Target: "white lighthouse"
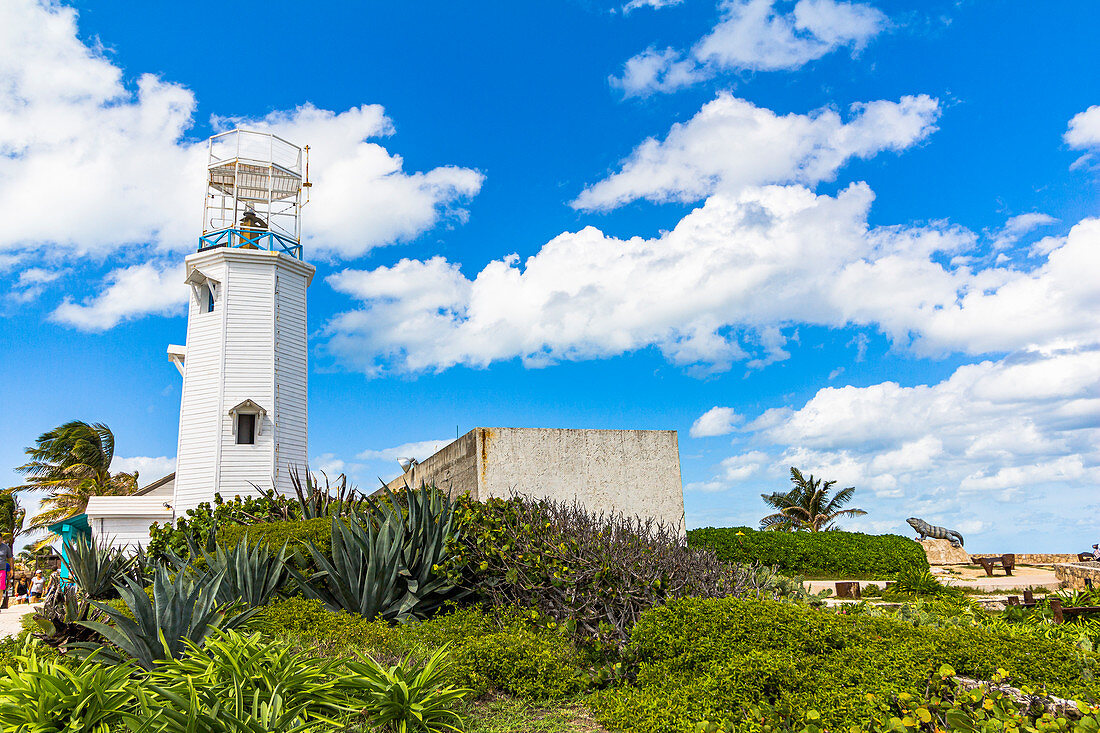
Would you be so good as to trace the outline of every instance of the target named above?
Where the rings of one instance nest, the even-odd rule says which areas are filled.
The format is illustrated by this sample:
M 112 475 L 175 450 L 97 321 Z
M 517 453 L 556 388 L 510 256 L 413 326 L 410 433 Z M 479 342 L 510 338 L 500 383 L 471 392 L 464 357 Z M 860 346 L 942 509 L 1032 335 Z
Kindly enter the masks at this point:
M 291 492 L 290 473 L 307 465 L 307 360 L 306 292 L 316 269 L 302 260 L 300 222 L 303 188 L 303 150 L 270 133 L 235 130 L 210 138 L 203 231 L 197 252 L 186 257 L 186 283 L 190 290 L 186 347 L 169 347 L 169 355 L 183 375 L 173 509 L 176 517 L 219 493 L 224 497 L 257 495 L 260 488 Z

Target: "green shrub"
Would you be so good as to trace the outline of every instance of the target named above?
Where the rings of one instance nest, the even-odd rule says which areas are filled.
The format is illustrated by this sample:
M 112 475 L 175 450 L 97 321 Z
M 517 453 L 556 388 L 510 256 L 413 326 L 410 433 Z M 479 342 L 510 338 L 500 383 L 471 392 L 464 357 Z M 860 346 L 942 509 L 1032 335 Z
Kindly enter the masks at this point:
M 115 666 L 102 664 L 94 657 L 70 666 L 63 660 L 40 655 L 37 645 L 32 644 L 0 678 L 0 729 L 7 731 L 33 731 L 37 733 L 70 733 L 77 730 L 92 733 L 107 733 L 120 729 L 135 704 L 136 686 L 130 678 L 135 668 L 129 664 Z
M 917 597 L 960 597 L 964 595 L 961 589 L 944 585 L 934 574 L 927 570 L 910 569 L 899 572 L 896 576 L 895 583 L 884 591 L 882 595 L 887 600 L 896 600 Z
M 286 543 L 288 556 L 296 566 L 303 569 L 313 567 L 307 547 L 307 543 L 313 543 L 322 554 L 331 555 L 331 519 L 322 517 L 308 520 L 266 522 L 249 525 L 227 524 L 220 526 L 216 534 L 218 547 L 233 548 L 246 538 L 251 546 L 260 542 L 276 553 Z
M 465 608 L 437 616 L 429 621 L 393 626 L 378 620 L 370 621 L 356 614 L 327 611 L 319 601 L 294 598 L 268 605 L 251 622 L 264 633 L 290 638 L 318 653 L 329 655 L 369 655 L 383 662 L 396 663 L 411 654 L 415 658 L 426 658 L 437 648 L 449 645 L 452 661 L 447 684 L 472 689 L 478 697 L 494 690 L 529 699 L 550 699 L 568 696 L 582 689 L 586 683 L 586 658 L 559 629 L 549 627 L 540 617 L 504 611 L 488 613 L 478 608 Z
M 478 594 L 485 601 L 497 607 L 532 608 L 568 627 L 581 639 L 595 639 L 604 643 L 623 643 L 642 612 L 671 598 L 693 595 L 717 597 L 766 591 L 765 581 L 769 576 L 719 560 L 712 551 L 687 548 L 678 530 L 619 515 L 591 514 L 578 505 L 522 498 L 494 499 L 482 503 L 465 496 L 458 500 L 454 545 L 447 568 L 454 582 Z
M 724 725 L 738 724 L 747 710 L 760 704 L 773 707 L 781 718 L 792 719 L 811 709 L 821 711 L 826 729 L 865 721 L 878 709 L 868 694 L 881 700 L 893 694 L 922 692 L 930 675 L 943 664 L 950 664 L 962 676 L 989 680 L 1002 667 L 1029 685 L 1045 685 L 1058 696 L 1094 698 L 1100 690 L 1091 679 L 1098 667 L 1096 654 L 1082 652 L 1069 644 L 1032 637 L 1022 644 L 1020 639 L 972 627 L 918 627 L 886 616 L 849 615 L 792 604 L 735 599 L 683 599 L 645 613 L 634 630 L 630 646 L 637 663 L 635 685 L 600 693 L 597 708 L 608 727 L 652 731 L 692 731 L 703 721 Z
M 400 632 L 400 628 L 391 626 L 380 620 L 369 620 L 357 614 L 328 611 L 320 601 L 297 597 L 276 602 L 264 607 L 250 622 L 250 626 L 270 635 L 294 639 L 319 654 L 333 656 L 369 653 L 377 656 L 390 650 L 394 644 L 394 639 Z
M 898 535 L 870 535 L 837 531 L 811 532 L 756 531 L 746 527 L 694 529 L 688 532 L 689 546 L 713 549 L 723 561 L 742 563 L 757 563 L 778 568 L 781 572 L 804 575 L 837 575 L 847 577 L 869 577 L 884 579 L 904 570 L 927 570 L 929 566 L 923 549 L 919 543 Z
M 193 548 L 214 551 L 214 538 L 221 529 L 233 526 L 250 525 L 270 522 L 284 523 L 299 519 L 303 508 L 295 501 L 269 490 L 267 494 L 259 497 L 235 498 L 228 503 L 217 493 L 212 504 L 204 501 L 195 508 L 187 510 L 184 516 L 177 518 L 175 523 L 153 523 L 150 528 L 150 539 L 146 551 L 151 560 L 162 560 L 174 555 L 185 559 L 189 557 Z

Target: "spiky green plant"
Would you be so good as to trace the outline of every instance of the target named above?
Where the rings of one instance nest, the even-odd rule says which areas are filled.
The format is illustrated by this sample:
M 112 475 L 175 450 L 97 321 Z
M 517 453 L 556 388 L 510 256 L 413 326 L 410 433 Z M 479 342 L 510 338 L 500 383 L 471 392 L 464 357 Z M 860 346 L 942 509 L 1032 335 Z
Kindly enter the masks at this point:
M 96 641 L 99 637 L 96 632 L 84 626 L 82 622 L 95 619 L 101 614 L 91 606 L 88 599 L 75 586 L 70 585 L 65 588 L 49 594 L 40 608 L 33 613 L 32 620 L 40 629 L 32 635 L 41 642 L 65 652 L 69 645 Z
M 792 531 L 801 530 L 815 532 L 836 529 L 835 521 L 840 518 L 866 515 L 866 511 L 857 508 L 841 509 L 853 498 L 855 487 L 847 487 L 830 496 L 836 481 L 824 481 L 813 476 L 806 477 L 795 467 L 790 467 L 790 477 L 793 487 L 790 491 L 761 495 L 762 499 L 777 512 L 764 517 L 759 523 L 762 530 Z
M 250 609 L 265 606 L 288 581 L 287 545 L 274 552 L 264 543 L 260 542 L 250 545 L 247 536 L 230 550 L 218 546 L 214 553 L 201 553 L 208 571 L 202 576 L 220 575 L 222 579 L 217 596 L 217 602 L 224 604 L 242 600 Z
M 420 668 L 407 657 L 392 667 L 384 667 L 368 656 L 358 661 L 349 661 L 346 666 L 351 675 L 342 684 L 351 696 L 366 698 L 365 712 L 373 726 L 403 733 L 458 733 L 463 730 L 463 721 L 453 708 L 470 690 L 443 685 L 451 665 L 447 647 L 438 649 Z
M 40 733 L 72 733 L 76 731 L 91 733 L 108 733 L 119 730 L 125 719 L 125 714 L 134 708 L 136 685 L 131 678 L 135 668 L 130 664 L 115 666 L 101 664 L 98 659 L 90 657 L 72 667 L 56 659 L 41 658 L 32 642 L 0 678 L 0 730 Z
M 303 720 L 330 720 L 351 710 L 347 696 L 340 684 L 345 675 L 342 660 L 330 660 L 317 657 L 288 643 L 267 638 L 258 633 L 247 635 L 232 631 L 215 630 L 201 647 L 186 641 L 187 651 L 178 659 L 167 659 L 159 663 L 150 675 L 151 681 L 163 689 L 173 691 L 182 696 L 188 693 L 185 682 L 192 684 L 213 701 L 235 699 L 241 694 L 271 703 L 279 699 L 286 709 L 299 711 Z
M 207 635 L 219 628 L 231 629 L 241 625 L 258 612 L 259 608 L 243 609 L 241 604 L 217 606 L 217 597 L 223 577 L 220 573 L 199 580 L 189 573 L 177 573 L 173 578 L 168 568 L 159 567 L 154 574 L 151 598 L 140 584 L 127 577 L 117 588 L 131 615 L 99 602 L 92 603 L 112 621 L 111 625 L 92 619 L 81 624 L 97 632 L 114 645 L 79 645 L 83 650 L 102 649 L 102 657 L 116 661 L 129 657 L 146 670 L 153 670 L 156 660 L 179 657 L 187 647 L 187 642 L 201 646 Z
M 321 474 L 325 481 L 323 487 L 314 475 L 308 470 L 301 472 L 296 468 L 291 468 L 290 478 L 297 497 L 303 519 L 311 519 L 328 516 L 348 515 L 361 511 L 367 498 L 353 487 L 349 487 L 346 476 L 342 474 L 332 483 L 322 470 Z
M 127 555 L 123 550 L 113 547 L 109 539 L 98 542 L 90 536 L 81 535 L 66 541 L 66 563 L 76 584 L 92 600 L 102 600 L 118 596 L 114 585 L 135 570 L 135 557 Z
M 388 501 L 368 501 L 369 510 L 351 517 L 333 519 L 331 538 L 331 559 L 311 543 L 306 546 L 318 571 L 307 578 L 292 567 L 290 571 L 305 595 L 322 601 L 331 610 L 345 610 L 371 618 L 379 616 L 387 620 L 424 619 L 460 591 L 438 568 L 446 561 L 455 508 L 446 496 L 431 487 L 423 486 L 419 491 L 406 491 L 406 507 L 393 495 L 387 495 Z
M 169 689 L 156 685 L 140 688 L 138 713 L 127 716 L 130 730 L 134 733 L 319 733 L 324 730 L 333 731 L 334 727 L 329 721 L 305 722 L 304 706 L 292 707 L 279 696 L 268 699 L 256 692 L 249 694 L 245 684 L 235 686 L 230 697 L 215 698 L 210 692 L 188 678 L 182 681 L 181 689 Z

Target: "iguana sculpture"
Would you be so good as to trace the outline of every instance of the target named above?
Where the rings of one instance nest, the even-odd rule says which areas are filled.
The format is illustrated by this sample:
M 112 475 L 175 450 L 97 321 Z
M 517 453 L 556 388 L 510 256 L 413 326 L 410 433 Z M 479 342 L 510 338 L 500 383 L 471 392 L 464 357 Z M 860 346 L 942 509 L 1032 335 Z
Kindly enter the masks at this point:
M 923 540 L 927 537 L 938 539 L 946 539 L 951 541 L 953 547 L 960 547 L 964 545 L 964 540 L 962 535 L 957 531 L 938 526 L 931 525 L 921 519 L 915 518 L 907 518 L 907 523 L 920 535 L 919 539 Z

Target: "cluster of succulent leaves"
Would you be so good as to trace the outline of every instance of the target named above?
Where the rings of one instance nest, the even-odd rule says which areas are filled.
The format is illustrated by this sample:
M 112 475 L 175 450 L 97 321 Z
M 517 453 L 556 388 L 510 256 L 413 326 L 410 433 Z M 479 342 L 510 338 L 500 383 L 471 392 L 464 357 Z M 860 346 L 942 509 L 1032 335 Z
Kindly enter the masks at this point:
M 306 544 L 316 570 L 307 576 L 291 566 L 290 571 L 304 595 L 321 601 L 331 610 L 351 611 L 367 618 L 380 617 L 388 621 L 404 621 L 427 618 L 444 604 L 462 597 L 463 591 L 438 569 L 447 563 L 455 511 L 454 503 L 442 492 L 423 484 L 419 490 L 406 490 L 399 498 L 387 493 L 385 500 L 365 500 L 359 511 L 348 516 L 333 516 L 329 552 L 325 552 L 312 541 Z
M 897 535 L 872 535 L 840 531 L 806 532 L 759 531 L 748 527 L 708 528 L 689 530 L 688 541 L 691 546 L 713 549 L 723 561 L 742 563 L 758 563 L 775 568 L 781 572 L 805 575 L 831 575 L 850 578 L 890 579 L 897 573 L 911 570 L 924 571 L 930 568 L 924 550 L 916 541 Z
M 123 577 L 130 577 L 140 582 L 146 567 L 146 556 L 140 551 L 132 556 L 120 548 L 113 547 L 109 539 L 97 540 L 88 535 L 83 535 L 66 540 L 66 564 L 73 579 L 87 598 L 95 600 L 104 600 L 119 596 L 115 586 Z
M 965 595 L 960 588 L 947 586 L 928 570 L 922 570 L 918 568 L 907 568 L 896 575 L 893 583 L 883 591 L 882 597 L 887 600 L 899 600 L 917 597 L 961 597 Z
M 42 654 L 31 644 L 0 677 L 0 729 L 44 733 L 82 731 L 105 733 L 127 730 L 133 733 L 299 733 L 335 729 L 359 722 L 372 726 L 384 723 L 396 729 L 438 733 L 461 730 L 453 707 L 467 692 L 444 684 L 451 661 L 446 651 L 441 649 L 422 662 L 407 659 L 386 668 L 369 657 L 326 660 L 257 634 L 247 635 L 218 630 L 201 646 L 189 641 L 180 656 L 161 659 L 146 669 L 129 662 L 103 664 L 96 654 L 76 663 Z
M 444 567 L 454 584 L 466 587 L 494 606 L 531 608 L 561 623 L 578 636 L 604 643 L 623 644 L 641 613 L 670 599 L 688 596 L 720 597 L 773 592 L 758 569 L 722 562 L 712 551 L 687 547 L 678 529 L 620 515 L 592 514 L 578 505 L 519 497 L 478 502 L 464 496 L 457 501 L 456 524 L 450 555 Z

